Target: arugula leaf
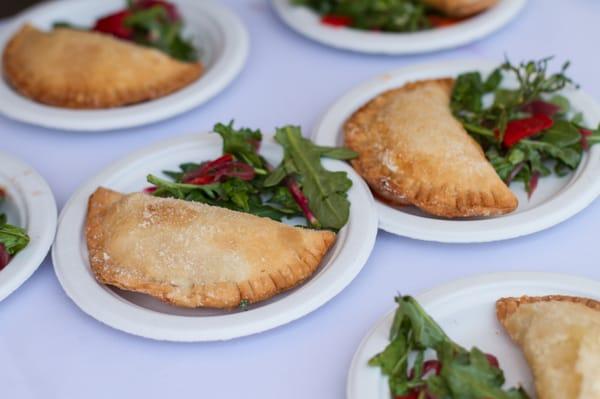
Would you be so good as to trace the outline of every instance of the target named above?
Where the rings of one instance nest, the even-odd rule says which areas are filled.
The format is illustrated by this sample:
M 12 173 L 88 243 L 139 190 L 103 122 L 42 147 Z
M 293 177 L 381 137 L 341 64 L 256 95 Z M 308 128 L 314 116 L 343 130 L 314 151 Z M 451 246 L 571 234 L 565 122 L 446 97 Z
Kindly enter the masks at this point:
M 213 131 L 221 136 L 223 140 L 223 153 L 234 155 L 238 159 L 254 167 L 256 172 L 260 174 L 266 174 L 266 163 L 262 157 L 256 152 L 257 145 L 262 141 L 262 133 L 258 130 L 252 130 L 248 128 L 234 129 L 232 120 L 227 126 L 219 122 L 213 127 Z
M 546 176 L 554 172 L 562 176 L 575 169 L 580 163 L 584 150 L 590 145 L 597 143 L 600 136 L 586 134 L 584 143 L 582 130 L 591 130 L 583 127 L 580 115 L 571 116 L 573 112 L 567 98 L 559 94 L 562 89 L 575 83 L 565 74 L 569 64 L 565 63 L 558 73 L 549 73 L 548 69 L 550 58 L 526 62 L 514 65 L 507 61 L 491 73 L 485 81 L 479 72 L 468 72 L 461 75 L 456 79 L 451 98 L 451 108 L 455 116 L 482 147 L 488 159 L 500 177 L 508 183 L 512 181 L 522 181 L 530 192 L 538 176 Z M 553 120 L 551 127 L 541 131 L 534 131 L 528 135 L 526 131 L 515 131 L 515 123 L 511 125 L 512 140 L 509 146 L 504 140 L 507 128 L 511 122 L 519 120 L 522 126 L 527 126 L 527 119 L 533 117 L 537 112 Z M 500 87 L 504 74 L 512 75 L 518 83 L 518 87 L 509 89 Z M 490 106 L 484 106 L 484 96 L 489 95 L 494 96 Z M 514 143 L 516 133 L 519 141 Z
M 0 214 L 0 244 L 3 244 L 5 249 L 10 256 L 14 256 L 28 245 L 30 239 L 25 229 L 12 225 L 7 223 L 7 219 L 5 214 Z
M 552 144 L 559 147 L 567 147 L 580 142 L 581 136 L 579 131 L 571 122 L 558 120 L 550 129 L 546 130 L 540 140 L 542 142 Z
M 198 57 L 196 49 L 191 42 L 184 39 L 181 34 L 183 25 L 180 21 L 172 21 L 169 17 L 165 8 L 159 5 L 144 9 L 140 9 L 132 8 L 133 13 L 125 19 L 125 25 L 133 29 L 134 33 L 133 41 L 139 44 L 144 45 L 158 49 L 181 61 L 188 62 L 192 62 L 197 61 Z
M 265 186 L 271 186 L 280 183 L 283 178 L 290 175 L 296 178 L 301 187 L 303 193 L 307 198 L 310 209 L 316 217 L 321 227 L 327 229 L 340 230 L 348 221 L 350 204 L 346 194 L 352 184 L 345 172 L 334 172 L 326 170 L 321 164 L 321 156 L 328 153 L 307 139 L 303 138 L 299 127 L 289 125 L 276 129 L 275 140 L 284 148 L 284 157 L 282 162 L 274 172 L 265 181 Z M 344 155 L 354 155 L 349 153 Z
M 395 299 L 398 305 L 391 328 L 390 343 L 383 351 L 370 359 L 369 365 L 380 368 L 382 373 L 387 376 L 392 396 L 412 395 L 416 397 L 435 397 L 439 399 L 529 399 L 527 393 L 519 388 L 503 389 L 505 381 L 502 370 L 492 365 L 487 355 L 475 347 L 468 351 L 451 340 L 434 320 L 425 312 L 415 299 L 409 296 L 402 296 Z M 422 375 L 425 370 L 425 354 L 432 350 L 436 353 L 437 360 L 428 360 L 437 364 L 438 375 Z M 413 367 L 409 367 L 409 360 L 414 355 Z

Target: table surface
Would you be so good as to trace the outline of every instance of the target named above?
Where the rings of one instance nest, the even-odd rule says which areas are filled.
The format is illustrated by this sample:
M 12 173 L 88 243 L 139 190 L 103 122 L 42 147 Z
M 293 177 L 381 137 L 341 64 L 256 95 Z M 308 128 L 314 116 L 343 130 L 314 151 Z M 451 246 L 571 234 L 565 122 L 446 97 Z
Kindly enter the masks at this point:
M 347 370 L 357 345 L 370 327 L 393 307 L 393 296 L 398 292 L 413 294 L 462 277 L 501 271 L 551 271 L 600 278 L 596 249 L 600 200 L 574 217 L 549 230 L 510 241 L 471 245 L 450 245 L 417 241 L 380 232 L 371 258 L 354 282 L 329 303 L 300 320 L 262 334 L 220 343 L 183 344 L 158 342 L 132 336 L 106 326 L 83 313 L 66 296 L 55 277 L 49 256 L 37 272 L 18 290 L 0 304 L 0 384 L 3 398 L 92 398 L 125 397 L 161 398 L 187 396 L 207 398 L 344 398 Z M 78 186 L 119 158 L 156 141 L 186 133 L 206 131 L 216 122 L 235 118 L 237 123 L 272 132 L 275 126 L 291 123 L 302 125 L 306 134 L 334 100 L 358 83 L 389 70 L 416 63 L 477 57 L 501 61 L 506 53 L 515 61 L 557 55 L 557 64 L 568 58 L 572 63 L 571 75 L 595 98 L 600 98 L 600 81 L 597 76 L 600 54 L 590 40 L 600 37 L 600 3 L 596 0 L 530 0 L 521 15 L 503 30 L 475 44 L 452 50 L 425 55 L 393 57 L 355 54 L 325 47 L 293 33 L 277 18 L 266 0 L 221 0 L 241 16 L 251 35 L 251 55 L 243 72 L 231 86 L 206 105 L 172 119 L 146 127 L 106 133 L 69 133 L 28 126 L 0 117 L 0 147 L 33 165 L 49 181 L 61 208 Z

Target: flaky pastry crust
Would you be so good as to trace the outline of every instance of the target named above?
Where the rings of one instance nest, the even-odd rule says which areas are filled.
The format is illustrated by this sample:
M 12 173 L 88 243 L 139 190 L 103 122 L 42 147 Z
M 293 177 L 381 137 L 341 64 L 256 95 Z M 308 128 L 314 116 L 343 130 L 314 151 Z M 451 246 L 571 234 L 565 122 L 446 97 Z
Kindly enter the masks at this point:
M 538 297 L 502 298 L 497 301 L 496 306 L 497 318 L 511 337 L 522 349 L 533 372 L 538 399 L 600 399 L 600 302 L 593 299 L 560 295 Z
M 94 32 L 60 28 L 47 32 L 43 32 L 29 25 L 25 25 L 10 39 L 3 52 L 4 77 L 18 92 L 38 102 L 58 107 L 88 109 L 117 107 L 159 98 L 179 90 L 198 79 L 202 73 L 204 67 L 199 63 L 186 63 L 178 61 L 159 51 L 115 38 L 110 35 Z
M 470 16 L 479 13 L 488 9 L 496 4 L 498 0 L 423 0 L 424 3 L 440 11 L 449 16 L 458 18 Z
M 450 78 L 409 83 L 400 88 L 382 93 L 355 112 L 344 125 L 345 144 L 358 153 L 359 157 L 352 161 L 353 168 L 364 178 L 375 193 L 389 203 L 398 206 L 412 204 L 433 215 L 450 218 L 500 215 L 514 210 L 518 204 L 517 198 L 498 176 L 478 144 L 465 130 L 459 121 L 454 118 L 450 109 L 450 97 L 454 81 Z
M 145 293 L 171 304 L 186 307 L 234 308 L 244 300 L 252 303 L 264 300 L 300 284 L 312 275 L 335 240 L 335 233 L 293 227 L 269 219 L 204 204 L 172 199 L 159 198 L 139 193 L 125 195 L 100 187 L 90 198 L 85 229 L 91 269 L 99 282 L 127 290 Z

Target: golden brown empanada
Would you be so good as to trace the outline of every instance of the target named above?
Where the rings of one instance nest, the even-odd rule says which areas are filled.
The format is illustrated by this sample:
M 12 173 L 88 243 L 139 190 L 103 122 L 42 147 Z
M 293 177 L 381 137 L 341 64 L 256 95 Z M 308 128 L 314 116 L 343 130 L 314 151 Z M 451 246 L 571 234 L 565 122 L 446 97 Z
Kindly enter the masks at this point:
M 486 10 L 496 4 L 498 0 L 423 0 L 424 3 L 438 10 L 451 17 L 467 17 Z
M 518 204 L 517 198 L 498 176 L 480 147 L 453 116 L 449 106 L 453 80 L 443 79 L 410 83 L 398 89 L 388 91 L 379 95 L 353 114 L 344 127 L 346 145 L 359 153 L 359 157 L 351 162 L 353 166 L 377 195 L 394 205 L 412 204 L 431 214 L 444 217 L 465 217 L 499 215 L 514 210 Z
M 538 399 L 600 399 L 600 302 L 590 299 L 557 295 L 540 297 L 503 298 L 497 301 L 497 317 L 512 339 L 520 345 L 533 372 Z
M 267 299 L 300 283 L 312 275 L 335 240 L 335 233 L 293 227 L 265 218 L 199 203 L 173 199 L 159 198 L 140 193 L 125 195 L 100 187 L 89 199 L 86 227 L 86 236 L 91 267 L 96 277 L 100 282 L 128 290 L 146 293 L 171 304 L 188 307 L 232 308 L 238 306 L 243 299 L 252 303 Z
M 136 103 L 164 96 L 180 89 L 198 79 L 203 69 L 201 63 L 186 63 L 178 61 L 160 51 L 130 43 L 101 33 L 60 28 L 47 32 L 43 32 L 29 25 L 25 25 L 19 32 L 14 35 L 4 49 L 3 58 L 4 76 L 17 91 L 30 98 L 39 102 L 60 107 L 77 108 L 107 108 Z

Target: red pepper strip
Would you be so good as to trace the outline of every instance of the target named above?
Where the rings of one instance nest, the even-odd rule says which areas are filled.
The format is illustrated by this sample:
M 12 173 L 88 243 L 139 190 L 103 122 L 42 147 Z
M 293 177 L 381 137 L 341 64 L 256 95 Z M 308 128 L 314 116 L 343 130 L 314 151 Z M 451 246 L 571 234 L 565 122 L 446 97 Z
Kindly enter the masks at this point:
M 325 15 L 321 18 L 321 22 L 324 24 L 337 27 L 344 27 L 349 26 L 352 24 L 352 20 L 350 17 L 346 16 L 330 14 L 326 15 Z
M 531 197 L 533 193 L 536 189 L 538 184 L 540 174 L 538 172 L 534 172 L 536 173 L 533 173 L 531 177 L 530 177 L 528 189 L 528 198 L 532 198 Z
M 493 355 L 491 354 L 486 354 L 487 359 L 489 363 L 492 367 L 499 368 L 499 362 L 497 358 Z
M 427 18 L 432 27 L 439 28 L 448 27 L 456 24 L 463 21 L 465 19 L 447 17 L 436 15 L 428 15 Z
M 255 176 L 255 172 L 252 166 L 240 161 L 235 161 L 231 163 L 218 168 L 214 173 L 214 180 L 217 181 L 221 180 L 222 177 L 236 177 L 242 180 L 248 181 L 252 180 Z
M 286 183 L 287 187 L 296 203 L 298 204 L 309 223 L 314 226 L 318 226 L 319 224 L 318 220 L 312 212 L 309 207 L 308 199 L 306 197 L 302 192 L 296 180 L 290 177 L 286 178 Z
M 580 140 L 582 148 L 585 150 L 589 149 L 589 143 L 587 139 L 587 137 L 592 135 L 594 133 L 593 132 L 587 129 L 581 128 L 579 131 L 581 135 L 581 140 Z
M 537 114 L 529 118 L 515 120 L 508 122 L 503 140 L 503 144 L 507 147 L 511 147 L 523 139 L 537 134 L 552 127 L 554 123 L 551 118 L 543 114 Z
M 10 259 L 10 255 L 7 251 L 4 245 L 5 244 L 0 243 L 0 270 L 1 270 L 9 263 Z
M 534 115 L 542 114 L 551 117 L 561 111 L 561 109 L 558 105 L 540 100 L 536 100 L 522 106 L 521 109 L 522 111 L 530 113 Z
M 211 170 L 216 169 L 222 166 L 232 162 L 234 158 L 231 154 L 226 154 L 218 158 L 213 161 L 207 162 L 203 164 L 195 170 L 185 174 L 183 179 L 184 183 L 189 183 L 189 181 L 197 177 L 202 176 L 208 174 Z
M 144 189 L 143 190 L 144 193 L 150 194 L 154 193 L 157 189 L 157 187 L 155 186 L 150 186 L 152 187 L 148 187 Z
M 96 21 L 96 23 L 92 29 L 94 31 L 110 34 L 122 39 L 131 39 L 133 35 L 133 30 L 125 25 L 125 19 L 133 13 L 127 9 L 122 11 L 108 15 Z
M 203 185 L 212 183 L 216 180 L 214 176 L 211 176 L 208 175 L 204 176 L 199 176 L 194 178 L 187 181 L 186 180 L 186 184 L 199 185 Z

